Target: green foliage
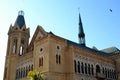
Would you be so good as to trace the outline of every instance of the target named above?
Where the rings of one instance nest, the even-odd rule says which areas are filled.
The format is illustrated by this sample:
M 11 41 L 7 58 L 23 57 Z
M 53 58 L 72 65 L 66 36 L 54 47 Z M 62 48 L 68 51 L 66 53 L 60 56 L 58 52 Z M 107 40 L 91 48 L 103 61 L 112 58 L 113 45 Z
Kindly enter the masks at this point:
M 32 80 L 46 80 L 42 77 L 45 75 L 40 72 L 34 71 L 29 71 L 29 72 L 27 76 Z

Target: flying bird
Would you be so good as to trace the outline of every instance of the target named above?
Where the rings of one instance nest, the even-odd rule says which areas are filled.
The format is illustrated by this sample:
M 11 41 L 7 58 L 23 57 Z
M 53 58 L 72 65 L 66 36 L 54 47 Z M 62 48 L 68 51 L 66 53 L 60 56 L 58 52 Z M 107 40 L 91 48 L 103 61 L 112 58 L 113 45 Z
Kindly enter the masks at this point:
M 112 12 L 112 9 L 109 9 L 110 12 Z

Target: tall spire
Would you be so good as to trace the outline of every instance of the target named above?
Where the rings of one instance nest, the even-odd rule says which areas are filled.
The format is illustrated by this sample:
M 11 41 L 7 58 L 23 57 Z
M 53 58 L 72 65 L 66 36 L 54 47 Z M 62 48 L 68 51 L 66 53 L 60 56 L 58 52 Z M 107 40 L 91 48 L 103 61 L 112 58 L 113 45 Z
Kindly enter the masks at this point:
M 79 35 L 78 33 L 79 41 L 80 45 L 85 45 L 83 46 L 87 45 L 85 43 L 85 36 L 82 23 L 80 13 L 79 14 Z
M 15 22 L 15 25 L 18 25 L 20 29 L 25 25 L 24 12 L 23 11 L 19 11 L 18 14 L 18 16 Z

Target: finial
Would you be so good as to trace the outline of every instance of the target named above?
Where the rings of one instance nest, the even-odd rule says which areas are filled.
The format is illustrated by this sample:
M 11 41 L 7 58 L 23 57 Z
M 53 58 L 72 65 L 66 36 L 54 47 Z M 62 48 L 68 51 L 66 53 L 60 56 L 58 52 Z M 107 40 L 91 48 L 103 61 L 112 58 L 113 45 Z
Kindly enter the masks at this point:
M 18 13 L 18 15 L 20 15 L 24 16 L 24 11 L 20 10 Z

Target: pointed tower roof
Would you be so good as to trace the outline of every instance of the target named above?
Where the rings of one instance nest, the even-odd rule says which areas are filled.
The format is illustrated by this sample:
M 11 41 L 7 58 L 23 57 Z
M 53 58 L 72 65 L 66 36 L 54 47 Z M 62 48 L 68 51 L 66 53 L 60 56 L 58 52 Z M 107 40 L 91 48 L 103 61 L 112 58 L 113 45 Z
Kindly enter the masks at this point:
M 84 32 L 82 23 L 80 13 L 79 14 L 79 32 L 78 36 L 79 38 L 79 42 L 80 44 L 85 46 L 86 45 L 85 42 L 85 33 Z
M 18 25 L 20 29 L 25 25 L 24 12 L 22 10 L 18 12 L 18 16 L 15 22 L 15 25 Z
M 79 14 L 79 37 L 84 37 L 85 36 L 82 23 L 80 13 Z

